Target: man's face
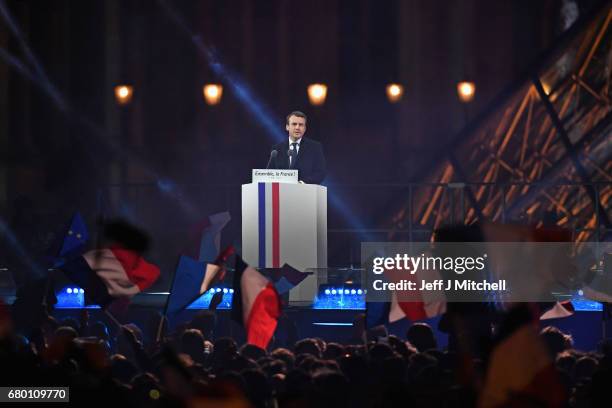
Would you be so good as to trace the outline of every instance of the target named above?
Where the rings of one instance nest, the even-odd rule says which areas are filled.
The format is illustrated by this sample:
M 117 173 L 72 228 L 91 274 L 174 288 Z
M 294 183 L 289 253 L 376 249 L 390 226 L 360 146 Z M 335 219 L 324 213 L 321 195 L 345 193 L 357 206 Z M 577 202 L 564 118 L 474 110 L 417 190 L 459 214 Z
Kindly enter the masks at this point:
M 306 122 L 305 118 L 291 115 L 286 125 L 286 129 L 290 138 L 295 141 L 296 141 L 302 138 L 306 131 Z

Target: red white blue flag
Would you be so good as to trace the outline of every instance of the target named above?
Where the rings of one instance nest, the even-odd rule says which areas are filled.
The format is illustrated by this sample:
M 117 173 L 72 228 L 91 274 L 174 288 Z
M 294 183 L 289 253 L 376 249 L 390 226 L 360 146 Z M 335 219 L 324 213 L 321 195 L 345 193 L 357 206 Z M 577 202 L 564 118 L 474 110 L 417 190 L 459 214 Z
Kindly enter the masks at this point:
M 267 278 L 254 268 L 246 264 L 240 257 L 236 255 L 236 263 L 234 275 L 234 291 L 231 316 L 233 320 L 240 324 L 245 328 L 247 335 L 247 343 L 266 349 L 273 336 L 281 310 L 279 295 L 274 286 Z

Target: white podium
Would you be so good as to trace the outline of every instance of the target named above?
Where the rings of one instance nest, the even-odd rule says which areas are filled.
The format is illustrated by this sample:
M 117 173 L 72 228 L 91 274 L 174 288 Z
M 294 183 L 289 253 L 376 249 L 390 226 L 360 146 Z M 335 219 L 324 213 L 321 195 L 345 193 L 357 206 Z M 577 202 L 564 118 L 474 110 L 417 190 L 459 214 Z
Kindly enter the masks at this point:
M 242 185 L 242 256 L 248 264 L 262 268 L 278 268 L 286 263 L 303 272 L 310 268 L 327 268 L 327 187 L 308 184 L 296 184 L 281 182 L 261 182 Z M 316 295 L 317 287 L 317 277 L 314 273 L 290 291 L 290 301 L 311 303 Z

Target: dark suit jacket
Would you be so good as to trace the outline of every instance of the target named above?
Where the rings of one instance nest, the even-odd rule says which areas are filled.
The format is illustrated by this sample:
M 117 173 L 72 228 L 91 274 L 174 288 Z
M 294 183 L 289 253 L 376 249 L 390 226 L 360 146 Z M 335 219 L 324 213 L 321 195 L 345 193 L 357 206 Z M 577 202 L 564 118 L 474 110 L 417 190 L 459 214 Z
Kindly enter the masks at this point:
M 326 176 L 326 164 L 323 152 L 322 144 L 314 140 L 303 137 L 300 143 L 299 151 L 294 169 L 298 169 L 298 179 L 309 184 L 320 184 Z M 277 150 L 277 158 L 272 162 L 270 167 L 276 169 L 289 169 L 289 158 L 288 154 L 289 146 L 288 138 L 282 142 L 273 146 L 271 150 Z

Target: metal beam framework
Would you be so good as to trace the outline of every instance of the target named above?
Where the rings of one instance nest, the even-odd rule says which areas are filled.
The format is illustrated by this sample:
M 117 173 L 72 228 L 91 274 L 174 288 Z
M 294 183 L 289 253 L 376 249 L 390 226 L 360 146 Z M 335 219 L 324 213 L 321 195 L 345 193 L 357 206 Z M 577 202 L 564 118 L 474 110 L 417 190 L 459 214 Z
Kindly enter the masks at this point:
M 390 225 L 399 232 L 389 234 L 394 239 L 406 225 L 433 230 L 444 223 L 459 222 L 470 224 L 478 220 L 498 222 L 522 221 L 537 225 L 554 224 L 575 230 L 577 241 L 599 240 L 612 230 L 611 219 L 612 213 L 612 8 L 609 1 L 596 17 L 589 19 L 569 41 L 565 38 L 561 51 L 546 55 L 546 59 L 492 110 L 461 132 L 461 141 L 453 143 L 446 153 L 447 158 L 440 167 L 430 172 L 423 181 L 433 183 L 438 187 L 411 188 L 410 201 L 392 215 Z M 453 182 L 467 183 L 457 188 Z M 463 210 L 457 215 L 457 206 Z

